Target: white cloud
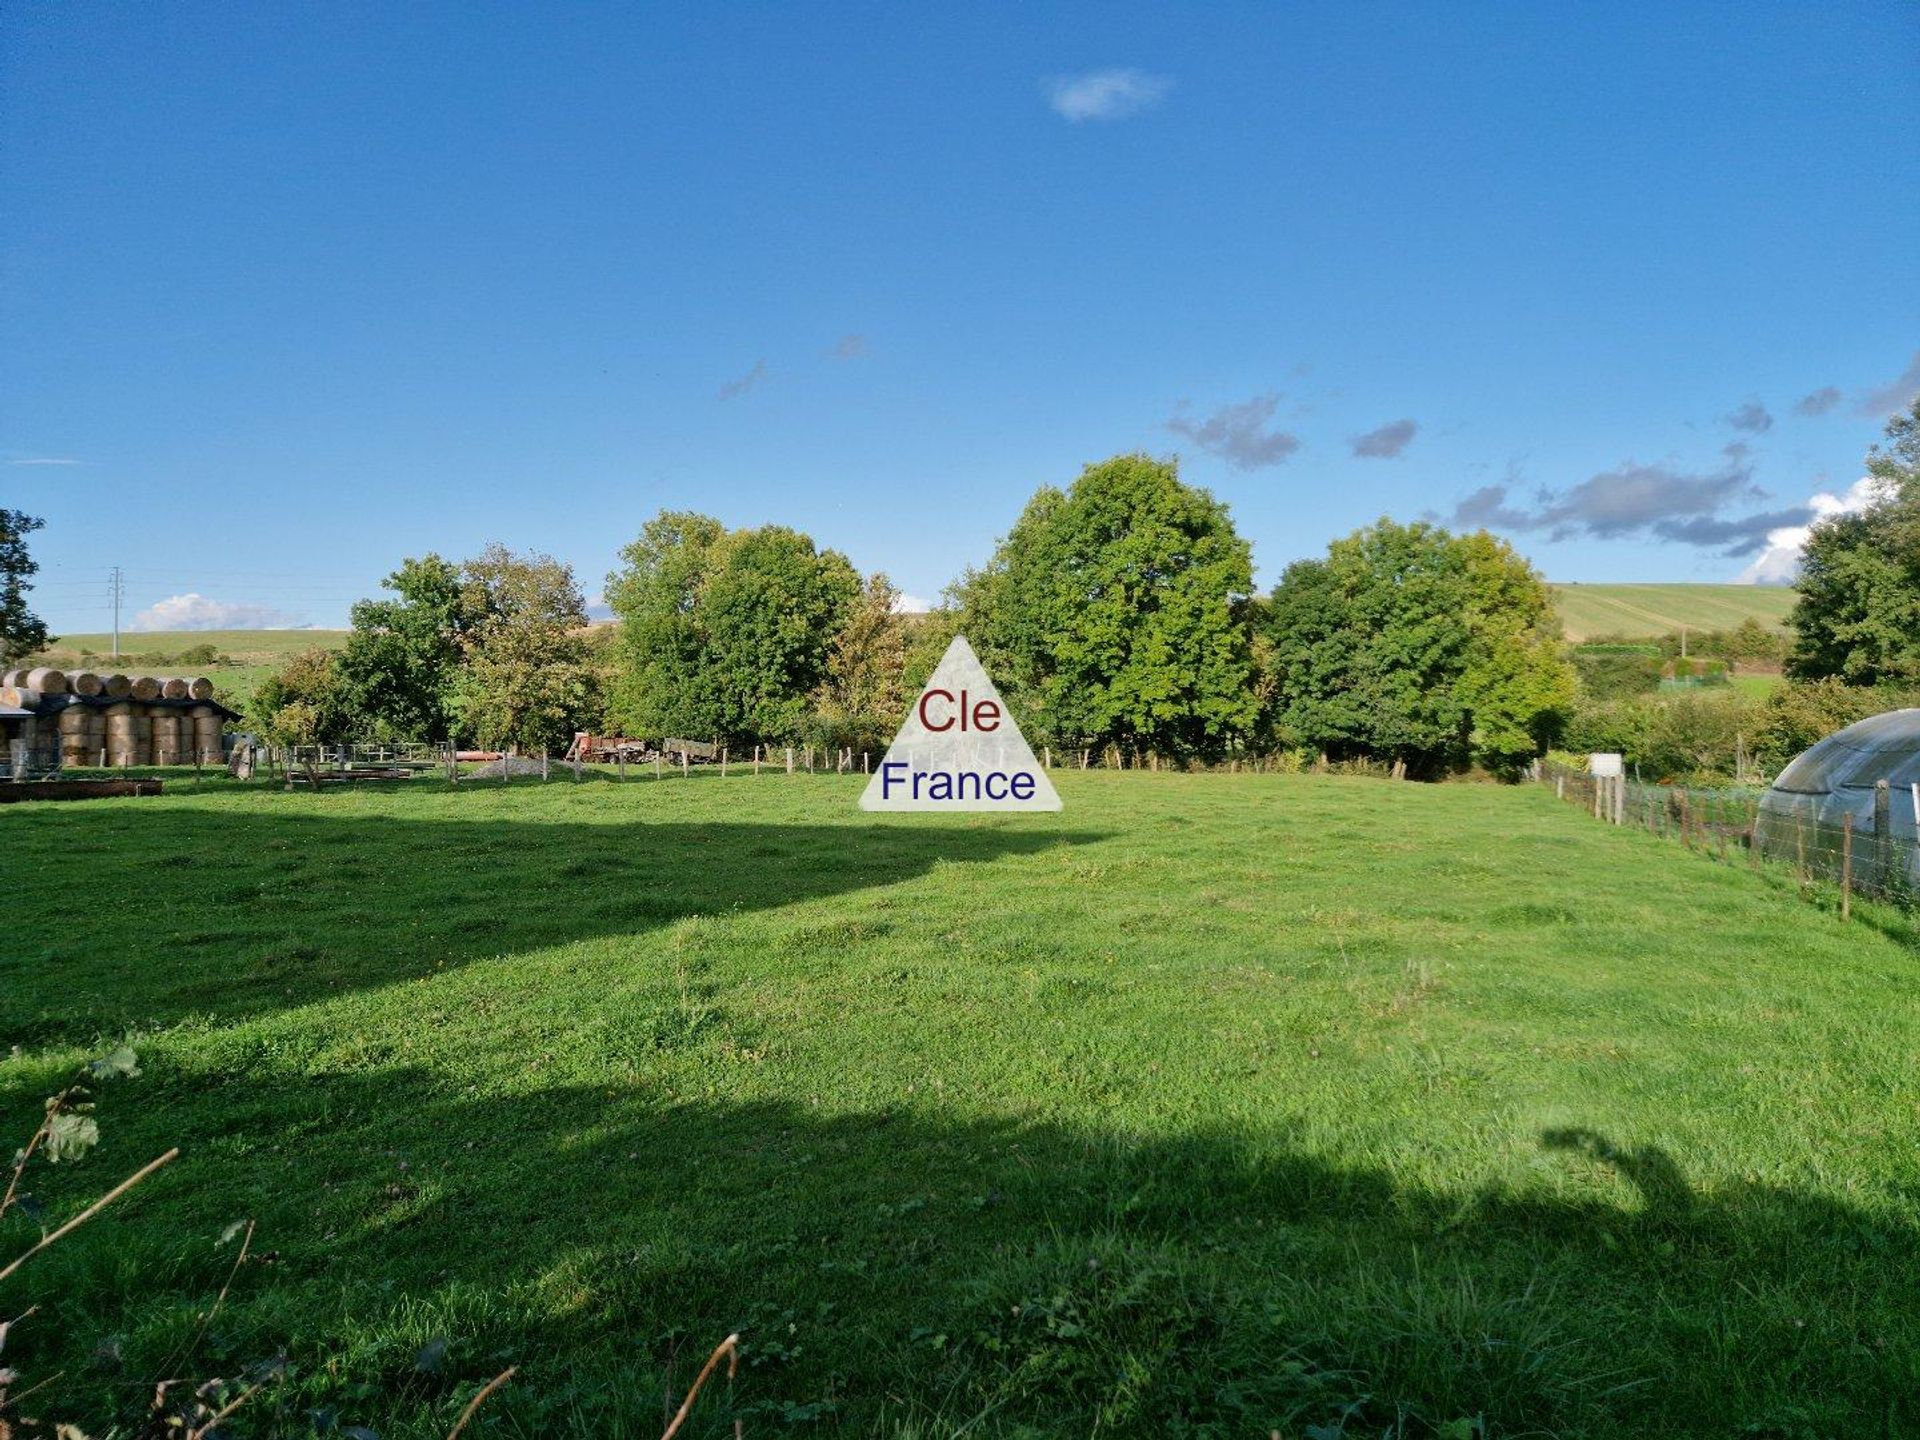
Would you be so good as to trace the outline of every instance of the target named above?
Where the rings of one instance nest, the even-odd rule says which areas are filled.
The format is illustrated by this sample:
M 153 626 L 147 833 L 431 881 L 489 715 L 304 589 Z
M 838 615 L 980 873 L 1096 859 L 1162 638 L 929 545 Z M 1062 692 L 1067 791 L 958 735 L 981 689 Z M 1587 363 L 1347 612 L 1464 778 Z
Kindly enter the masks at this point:
M 75 458 L 65 457 L 24 457 L 7 460 L 7 464 L 14 466 L 77 466 L 84 463 Z
M 161 600 L 135 615 L 129 627 L 134 632 L 236 629 L 240 630 L 306 628 L 306 623 L 299 617 L 261 605 L 217 601 L 193 591 Z
M 1118 68 L 1090 72 L 1082 75 L 1056 78 L 1046 85 L 1049 102 L 1054 111 L 1070 122 L 1120 119 L 1137 113 L 1161 100 L 1172 87 L 1172 79 L 1129 68 Z
M 1853 483 L 1843 495 L 1823 491 L 1809 497 L 1807 505 L 1814 515 L 1808 523 L 1781 527 L 1768 531 L 1763 551 L 1736 578 L 1738 584 L 1791 584 L 1798 577 L 1803 551 L 1814 523 L 1831 516 L 1863 511 L 1885 496 L 1885 482 L 1867 475 Z
M 906 592 L 899 592 L 892 603 L 892 611 L 897 614 L 921 614 L 928 613 L 934 608 L 926 599 Z

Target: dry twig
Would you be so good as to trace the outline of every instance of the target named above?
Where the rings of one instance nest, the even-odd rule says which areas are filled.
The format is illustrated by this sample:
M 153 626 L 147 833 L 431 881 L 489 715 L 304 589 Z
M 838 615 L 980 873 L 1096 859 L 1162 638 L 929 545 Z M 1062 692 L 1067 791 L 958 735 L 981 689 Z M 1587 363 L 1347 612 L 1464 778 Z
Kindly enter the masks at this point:
M 456 1440 L 474 1415 L 485 1401 L 515 1375 L 518 1366 L 510 1366 L 491 1380 L 475 1395 L 465 1408 L 446 1440 Z
M 739 1334 L 730 1335 L 717 1346 L 699 1373 L 678 1411 L 662 1436 L 662 1440 L 671 1440 L 687 1417 L 702 1387 L 724 1353 L 729 1358 L 728 1377 L 731 1381 L 737 1373 Z
M 41 1240 L 0 1271 L 0 1281 L 6 1280 L 28 1260 L 95 1216 L 109 1204 L 179 1156 L 180 1150 L 174 1147 L 123 1181 L 81 1213 Z

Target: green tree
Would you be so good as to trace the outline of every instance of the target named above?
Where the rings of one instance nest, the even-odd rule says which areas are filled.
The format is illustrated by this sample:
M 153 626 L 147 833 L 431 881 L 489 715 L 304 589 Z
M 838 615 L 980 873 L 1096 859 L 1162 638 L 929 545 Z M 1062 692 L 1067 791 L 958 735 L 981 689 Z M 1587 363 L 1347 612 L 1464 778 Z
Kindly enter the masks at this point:
M 1072 746 L 1115 744 L 1132 753 L 1150 750 L 1177 755 L 1214 756 L 1251 731 L 1257 717 L 1251 644 L 1244 606 L 1251 587 L 1251 550 L 1235 531 L 1226 507 L 1205 491 L 1180 482 L 1175 464 L 1132 453 L 1087 468 L 1067 491 L 1047 486 L 1037 492 L 987 567 L 964 577 L 954 590 L 961 628 L 1021 713 L 1029 737 Z
M 479 617 L 471 611 L 461 569 L 431 552 L 420 559 L 409 558 L 381 583 L 394 597 L 363 600 L 352 606 L 352 632 L 338 661 L 338 672 L 355 711 L 371 720 L 371 729 L 397 739 L 444 740 L 452 734 L 463 663 Z
M 889 742 L 903 717 L 909 699 L 904 688 L 912 621 L 897 610 L 900 593 L 884 573 L 869 576 L 847 613 L 846 622 L 827 659 L 826 675 L 814 694 L 813 736 L 823 745 L 877 751 Z
M 1277 725 L 1286 737 L 1337 756 L 1403 761 L 1415 773 L 1436 774 L 1474 762 L 1507 772 L 1541 752 L 1572 704 L 1575 676 L 1563 657 L 1551 592 L 1535 571 L 1504 542 L 1483 532 L 1461 537 L 1422 523 L 1403 525 L 1384 519 L 1330 545 L 1327 559 L 1298 562 L 1287 569 L 1262 614 L 1271 648 Z
M 44 521 L 20 511 L 0 508 L 0 663 L 8 664 L 45 648 L 51 640 L 46 625 L 28 608 L 27 595 L 38 566 L 29 553 L 26 536 L 44 526 Z
M 623 725 L 647 734 L 761 743 L 793 738 L 806 726 L 811 698 L 827 678 L 830 658 L 862 591 L 860 577 L 842 554 L 817 548 L 809 536 L 779 525 L 730 532 L 707 516 L 662 511 L 622 553 L 624 565 L 607 579 L 607 598 L 621 621 L 625 673 L 618 688 L 615 711 Z
M 462 567 L 459 604 L 461 664 L 451 700 L 456 732 L 469 735 L 484 745 L 525 750 L 564 750 L 577 730 L 592 728 L 602 711 L 598 678 L 583 631 L 587 623 L 584 600 L 569 565 L 542 554 L 517 555 L 496 542 Z
M 518 555 L 497 543 L 458 566 L 434 554 L 408 559 L 382 583 L 393 595 L 359 602 L 352 609 L 353 630 L 335 665 L 335 678 L 356 736 L 440 741 L 460 734 L 489 745 L 563 749 L 574 731 L 597 721 L 602 686 L 580 631 L 586 624 L 584 601 L 570 567 L 544 554 Z
M 482 629 L 458 677 L 452 701 L 459 731 L 486 746 L 548 752 L 565 751 L 576 731 L 593 728 L 602 704 L 598 672 L 590 661 L 586 637 L 550 622 L 527 615 L 511 615 L 492 620 Z
M 266 740 L 278 745 L 336 744 L 352 739 L 361 729 L 361 719 L 354 707 L 352 689 L 341 680 L 335 653 L 315 648 L 295 655 L 257 686 L 248 704 L 248 719 Z
M 1788 674 L 1801 679 L 1837 678 L 1854 685 L 1920 682 L 1920 397 L 1907 412 L 1888 421 L 1885 446 L 1871 449 L 1865 467 L 1879 485 L 1879 499 L 1862 512 L 1827 517 L 1814 525 L 1805 548 L 1796 604 L 1790 619 L 1796 637 L 1786 665 Z

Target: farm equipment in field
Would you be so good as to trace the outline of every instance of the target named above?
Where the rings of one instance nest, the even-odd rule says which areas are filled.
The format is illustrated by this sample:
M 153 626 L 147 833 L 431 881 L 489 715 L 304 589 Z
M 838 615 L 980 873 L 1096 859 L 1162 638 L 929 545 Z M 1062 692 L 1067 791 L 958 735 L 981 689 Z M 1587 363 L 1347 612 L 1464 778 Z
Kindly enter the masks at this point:
M 571 745 L 563 758 L 569 762 L 577 760 L 583 763 L 643 763 L 658 759 L 678 762 L 683 759 L 689 764 L 718 763 L 722 749 L 715 743 L 673 738 L 656 741 L 618 736 L 597 736 L 587 732 L 577 732 Z

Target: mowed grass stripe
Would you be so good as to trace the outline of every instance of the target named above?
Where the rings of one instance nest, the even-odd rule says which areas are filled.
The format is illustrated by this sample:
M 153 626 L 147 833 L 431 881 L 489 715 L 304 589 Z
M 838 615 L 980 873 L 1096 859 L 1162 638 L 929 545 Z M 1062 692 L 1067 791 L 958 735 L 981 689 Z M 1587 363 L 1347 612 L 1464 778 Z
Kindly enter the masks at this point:
M 1684 626 L 1693 630 L 1732 629 L 1750 617 L 1771 629 L 1784 630 L 1796 593 L 1784 587 L 1702 584 L 1562 584 L 1553 586 L 1568 638 L 1577 642 L 1594 636 L 1615 634 L 1644 639 L 1677 632 Z
M 1483 1416 L 1488 1434 L 1878 1433 L 1910 1424 L 1920 1112 L 1910 937 L 1878 911 L 1848 928 L 1780 883 L 1590 819 L 1541 790 L 1294 777 L 1061 773 L 1058 816 L 861 816 L 855 779 L 774 776 L 297 795 L 221 786 L 139 802 L 9 807 L 14 944 L 0 963 L 0 1094 L 24 1134 L 46 1089 L 92 1048 L 136 1032 L 146 1074 L 104 1095 L 102 1153 L 42 1187 L 56 1213 L 173 1142 L 186 1159 L 37 1266 L 54 1323 L 18 1341 L 25 1364 L 93 1377 L 92 1346 L 113 1334 L 132 1376 L 162 1362 L 224 1278 L 212 1236 L 247 1213 L 278 1258 L 235 1286 L 210 1364 L 285 1349 L 295 1374 L 255 1423 L 296 1435 L 315 1405 L 393 1437 L 442 1434 L 473 1384 L 512 1362 L 523 1371 L 488 1410 L 498 1434 L 645 1435 L 713 1340 L 741 1328 L 750 1362 L 696 1433 L 822 1428 L 865 1434 L 1299 1433 L 1307 1424 L 1432 1427 Z M 141 1395 L 86 1377 L 73 1392 L 96 1427 L 137 1412 Z M 418 1348 L 444 1336 L 448 1371 L 418 1374 Z

